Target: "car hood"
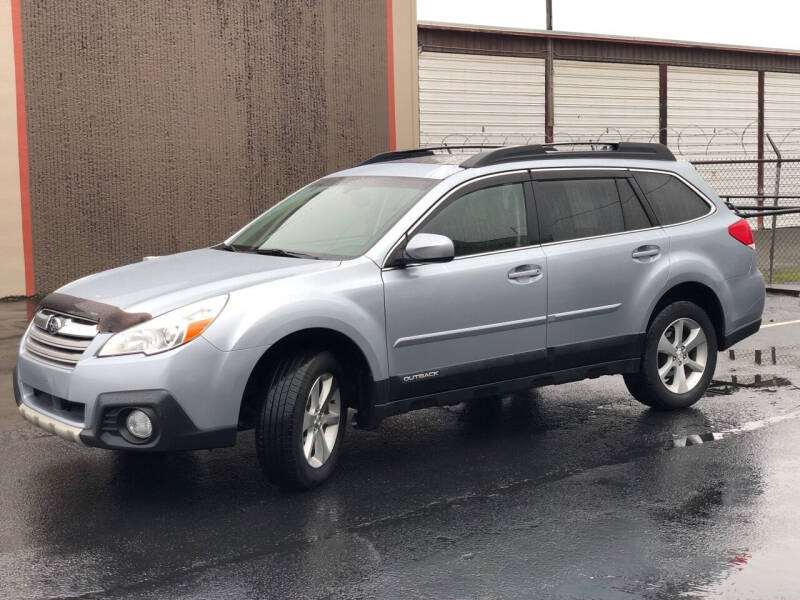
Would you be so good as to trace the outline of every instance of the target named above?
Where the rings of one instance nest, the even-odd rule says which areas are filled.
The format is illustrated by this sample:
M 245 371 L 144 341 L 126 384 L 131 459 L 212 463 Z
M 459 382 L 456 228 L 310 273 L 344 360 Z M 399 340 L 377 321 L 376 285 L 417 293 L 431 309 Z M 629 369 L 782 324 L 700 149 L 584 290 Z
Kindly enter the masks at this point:
M 193 302 L 273 280 L 299 276 L 335 268 L 339 265 L 340 261 L 305 259 L 226 251 L 207 248 L 156 258 L 87 276 L 60 288 L 57 292 L 112 305 L 130 312 L 146 312 L 156 315 Z

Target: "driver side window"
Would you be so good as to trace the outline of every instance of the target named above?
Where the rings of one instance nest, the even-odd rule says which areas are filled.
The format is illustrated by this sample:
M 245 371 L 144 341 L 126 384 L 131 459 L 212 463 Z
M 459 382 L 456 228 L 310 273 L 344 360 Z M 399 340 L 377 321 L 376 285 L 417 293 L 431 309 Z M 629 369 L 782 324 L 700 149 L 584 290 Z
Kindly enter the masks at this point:
M 455 249 L 455 257 L 530 246 L 523 183 L 508 183 L 480 189 L 467 193 L 448 204 L 420 229 L 418 233 L 427 233 L 443 235 L 452 239 Z

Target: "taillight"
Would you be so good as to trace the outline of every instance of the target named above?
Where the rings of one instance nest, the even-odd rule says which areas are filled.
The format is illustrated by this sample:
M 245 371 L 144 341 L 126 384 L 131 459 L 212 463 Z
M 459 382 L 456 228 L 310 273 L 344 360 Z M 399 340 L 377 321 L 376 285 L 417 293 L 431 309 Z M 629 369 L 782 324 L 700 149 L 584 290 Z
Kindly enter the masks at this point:
M 740 219 L 740 220 L 730 225 L 728 229 L 731 236 L 741 243 L 755 249 L 754 237 L 749 223 L 744 219 Z

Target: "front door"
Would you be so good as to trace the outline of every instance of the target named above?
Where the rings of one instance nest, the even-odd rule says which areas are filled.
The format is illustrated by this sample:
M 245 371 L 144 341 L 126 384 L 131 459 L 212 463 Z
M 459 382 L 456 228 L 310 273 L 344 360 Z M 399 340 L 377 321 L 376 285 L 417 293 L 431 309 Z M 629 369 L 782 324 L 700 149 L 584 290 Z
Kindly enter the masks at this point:
M 421 225 L 410 233 L 433 233 L 447 236 L 454 241 L 455 259 L 449 262 L 412 265 L 383 271 L 385 291 L 387 340 L 390 372 L 390 396 L 393 400 L 470 387 L 532 374 L 541 369 L 546 353 L 546 321 L 548 270 L 544 253 L 538 245 L 538 231 L 527 173 L 517 173 L 484 178 L 461 187 L 440 203 Z

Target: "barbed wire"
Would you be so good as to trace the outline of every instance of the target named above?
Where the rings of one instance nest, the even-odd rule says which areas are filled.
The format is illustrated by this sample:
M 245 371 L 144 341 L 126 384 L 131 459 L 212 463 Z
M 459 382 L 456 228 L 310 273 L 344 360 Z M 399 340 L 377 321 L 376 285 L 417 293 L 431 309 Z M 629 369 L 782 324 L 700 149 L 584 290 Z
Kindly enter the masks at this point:
M 706 128 L 695 123 L 679 128 L 671 127 L 653 130 L 641 129 L 625 130 L 615 127 L 607 127 L 598 131 L 589 129 L 581 133 L 560 129 L 554 130 L 554 143 L 607 142 L 634 141 L 657 142 L 661 137 L 662 131 L 666 132 L 667 142 L 675 154 L 682 158 L 699 160 L 716 157 L 754 159 L 758 158 L 758 121 L 754 120 L 739 130 L 729 127 Z M 483 131 L 478 133 L 423 134 L 423 146 L 490 145 L 524 145 L 544 143 L 543 135 L 523 132 L 491 132 Z M 771 132 L 774 141 L 785 158 L 800 156 L 800 126 L 788 128 L 780 128 Z M 773 157 L 774 153 L 770 144 L 764 144 L 765 157 Z

